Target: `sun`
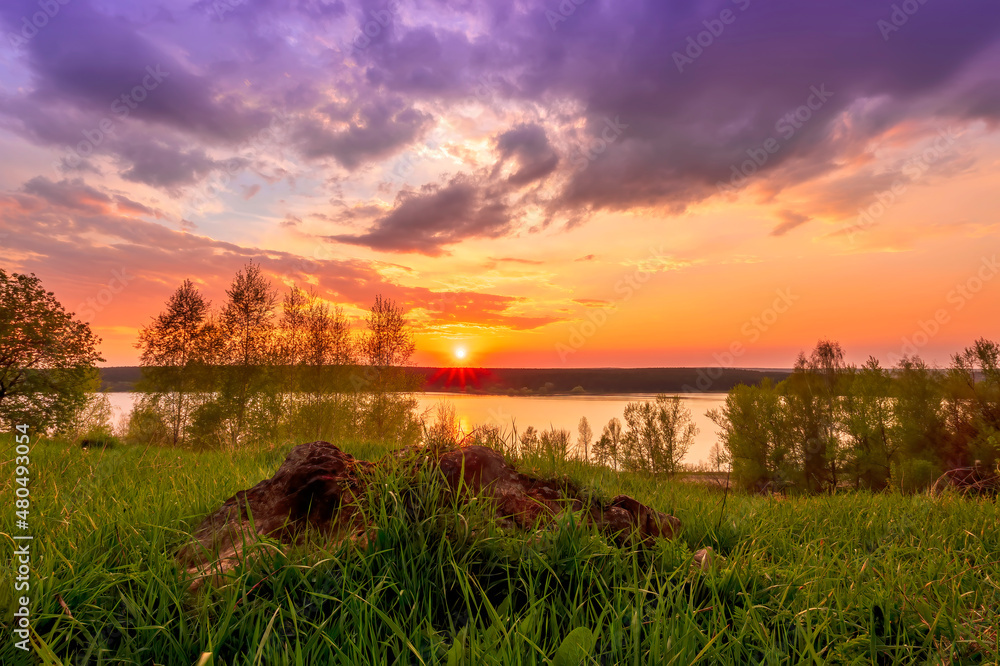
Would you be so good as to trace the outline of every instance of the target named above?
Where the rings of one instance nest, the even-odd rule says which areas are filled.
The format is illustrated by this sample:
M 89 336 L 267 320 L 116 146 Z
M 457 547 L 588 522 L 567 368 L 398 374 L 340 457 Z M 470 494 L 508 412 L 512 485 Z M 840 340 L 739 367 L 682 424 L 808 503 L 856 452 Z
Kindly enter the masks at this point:
M 468 353 L 465 347 L 456 347 L 453 353 L 456 359 L 460 361 L 466 359 Z

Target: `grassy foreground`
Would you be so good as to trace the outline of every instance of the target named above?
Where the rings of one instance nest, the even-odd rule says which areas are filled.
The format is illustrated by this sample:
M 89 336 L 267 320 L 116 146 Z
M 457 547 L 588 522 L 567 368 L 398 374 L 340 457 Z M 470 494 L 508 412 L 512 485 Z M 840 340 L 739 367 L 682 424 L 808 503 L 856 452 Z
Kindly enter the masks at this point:
M 723 512 L 721 492 L 702 486 L 613 473 L 576 462 L 521 461 L 524 472 L 565 475 L 607 497 L 623 492 L 682 519 L 682 539 L 644 552 L 615 548 L 606 538 L 569 520 L 543 533 L 508 533 L 494 527 L 481 500 L 458 504 L 437 492 L 433 480 L 418 494 L 399 472 L 387 470 L 369 492 L 366 509 L 379 530 L 369 546 L 328 549 L 317 543 L 283 552 L 269 543 L 222 585 L 191 594 L 172 556 L 188 531 L 229 496 L 273 474 L 292 445 L 231 455 L 161 449 L 69 450 L 55 443 L 38 443 L 31 453 L 32 611 L 35 651 L 31 658 L 12 646 L 14 572 L 8 565 L 0 573 L 1 663 L 128 664 L 431 664 L 946 663 L 996 663 L 1000 656 L 997 628 L 1000 623 L 1000 513 L 996 500 L 862 493 L 783 499 L 730 494 Z M 2 443 L 0 538 L 9 554 L 15 532 L 13 442 L 7 436 Z M 691 568 L 692 551 L 710 545 L 727 558 L 708 572 Z M 375 445 L 338 443 L 347 452 L 372 461 L 384 452 Z

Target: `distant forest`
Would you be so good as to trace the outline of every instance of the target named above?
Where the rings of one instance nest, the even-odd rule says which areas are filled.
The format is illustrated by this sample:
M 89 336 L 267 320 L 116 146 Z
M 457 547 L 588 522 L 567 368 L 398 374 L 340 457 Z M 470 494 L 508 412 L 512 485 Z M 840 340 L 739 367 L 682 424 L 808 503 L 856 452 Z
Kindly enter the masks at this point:
M 429 392 L 464 392 L 472 394 L 509 395 L 599 394 L 712 392 L 727 392 L 739 384 L 755 385 L 767 378 L 776 383 L 785 379 L 791 374 L 791 370 L 753 370 L 733 368 L 560 368 L 554 369 L 532 368 L 451 368 L 411 367 L 406 370 L 421 381 L 422 390 Z M 101 390 L 117 392 L 133 390 L 143 375 L 139 366 L 100 368 Z

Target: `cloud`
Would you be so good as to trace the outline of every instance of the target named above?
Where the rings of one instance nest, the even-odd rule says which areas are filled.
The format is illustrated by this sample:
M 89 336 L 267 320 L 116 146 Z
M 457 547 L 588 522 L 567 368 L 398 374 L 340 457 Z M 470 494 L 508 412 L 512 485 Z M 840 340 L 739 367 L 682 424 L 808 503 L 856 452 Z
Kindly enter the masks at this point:
M 24 95 L 32 106 L 68 105 L 111 117 L 113 103 L 145 83 L 147 91 L 142 101 L 129 103 L 129 115 L 147 122 L 164 124 L 210 140 L 238 140 L 266 121 L 266 114 L 246 106 L 236 91 L 227 88 L 225 78 L 194 73 L 174 55 L 178 50 L 164 48 L 162 41 L 151 39 L 133 23 L 118 16 L 112 7 L 97 8 L 86 0 L 76 0 L 61 6 L 59 13 L 24 46 L 33 84 Z M 38 3 L 27 0 L 4 2 L 0 13 L 9 26 L 19 26 L 22 17 L 38 11 Z
M 431 116 L 408 105 L 397 96 L 375 100 L 365 104 L 356 112 L 356 116 L 348 120 L 337 118 L 313 118 L 299 122 L 293 133 L 293 138 L 303 155 L 309 158 L 333 157 L 346 168 L 352 170 L 368 161 L 391 156 L 400 148 L 414 141 L 431 123 Z
M 527 264 L 532 265 L 543 265 L 545 262 L 539 260 L 535 260 L 512 257 L 490 257 L 490 260 L 499 263 L 503 262 Z
M 494 167 L 495 174 L 511 159 L 517 164 L 517 170 L 510 174 L 506 179 L 509 184 L 517 186 L 528 184 L 545 177 L 555 170 L 559 161 L 550 144 L 544 128 L 536 124 L 520 124 L 502 133 L 496 138 L 496 149 L 499 154 L 499 159 Z
M 456 176 L 445 187 L 427 186 L 416 192 L 405 191 L 400 194 L 392 211 L 377 220 L 367 232 L 357 235 L 335 235 L 330 238 L 339 242 L 365 246 L 373 249 L 392 252 L 414 252 L 434 256 L 444 254 L 444 246 L 475 238 L 494 238 L 504 235 L 511 229 L 512 219 L 505 204 L 484 194 L 473 179 L 463 176 Z
M 30 195 L 34 195 L 48 203 L 72 211 L 78 211 L 88 213 L 101 213 L 107 211 L 112 201 L 111 197 L 105 193 L 85 184 L 82 179 L 63 180 L 59 182 L 54 182 L 43 176 L 36 176 L 24 184 L 23 191 Z
M 133 215 L 157 212 L 135 201 L 98 189 L 79 179 L 54 182 L 39 176 L 25 184 L 19 192 L 0 196 L 0 234 L 6 234 L 0 255 L 8 269 L 36 273 L 71 306 L 100 290 L 115 270 L 131 273 L 128 299 L 116 300 L 100 320 L 102 325 L 136 326 L 136 312 L 152 316 L 161 309 L 163 301 L 182 279 L 195 276 L 214 299 L 221 299 L 233 275 L 249 260 L 260 261 L 265 271 L 281 281 L 314 284 L 323 298 L 362 309 L 368 308 L 377 293 L 392 298 L 407 310 L 422 309 L 426 325 L 463 323 L 478 326 L 529 330 L 560 320 L 550 315 L 538 316 L 516 312 L 526 301 L 520 298 L 469 291 L 436 292 L 428 288 L 398 284 L 382 273 L 383 263 L 356 259 L 324 259 L 304 257 L 287 252 L 245 246 L 197 235 L 192 222 L 181 220 L 182 232 Z M 287 221 L 294 225 L 297 219 L 290 215 Z
M 598 307 L 603 308 L 611 305 L 611 302 L 606 300 L 585 298 L 581 298 L 579 299 L 573 299 L 574 302 L 585 306 L 586 307 Z
M 277 110 L 289 114 L 290 145 L 267 146 L 256 161 L 303 160 L 322 170 L 319 180 L 343 189 L 349 209 L 380 206 L 385 192 L 396 196 L 396 207 L 364 232 L 335 238 L 379 250 L 437 254 L 467 238 L 494 238 L 512 232 L 512 221 L 540 214 L 536 227 L 581 224 L 597 212 L 652 209 L 669 215 L 721 194 L 718 186 L 772 138 L 779 142 L 745 187 L 772 200 L 791 187 L 849 176 L 865 146 L 917 121 L 998 124 L 1000 108 L 996 71 L 1000 71 L 1000 8 L 994 0 L 926 3 L 886 40 L 877 25 L 893 8 L 866 0 L 805 4 L 794 0 L 742 3 L 726 1 L 667 3 L 656 0 L 587 0 L 553 30 L 544 13 L 555 6 L 436 1 L 418 10 L 404 4 L 366 48 L 346 53 L 336 45 L 357 36 L 385 4 L 374 0 L 284 2 L 268 0 L 240 3 L 222 15 L 210 1 L 146 12 L 123 0 L 74 0 L 23 46 L 10 68 L 16 82 L 0 93 L 0 126 L 41 146 L 73 146 L 111 112 L 109 107 L 157 67 L 168 75 L 72 175 L 96 174 L 108 154 L 124 178 L 171 193 L 209 177 L 221 155 L 266 125 Z M 454 133 L 459 157 L 442 169 L 427 168 L 423 185 L 415 190 L 376 192 L 365 179 L 426 135 L 434 126 Z M 693 61 L 679 68 L 675 58 L 725 8 L 736 16 Z M 21 19 L 38 11 L 36 0 L 10 0 L 0 5 L 0 17 L 7 30 L 20 30 Z M 789 133 L 782 121 L 807 105 L 814 88 L 824 86 L 834 94 Z M 839 209 L 853 210 L 865 192 L 844 188 Z M 426 209 L 432 201 L 445 205 L 444 222 L 436 225 Z
M 174 190 L 179 186 L 190 185 L 199 181 L 213 169 L 221 165 L 207 156 L 203 149 L 184 150 L 160 140 L 151 140 L 146 142 L 129 143 L 118 150 L 121 157 L 132 164 L 120 174 L 127 180 L 142 183 L 163 189 Z
M 486 327 L 499 327 L 517 330 L 530 330 L 567 319 L 553 315 L 533 316 L 512 314 L 509 310 L 516 305 L 523 303 L 525 299 L 507 296 L 502 296 L 472 292 L 462 291 L 458 292 L 438 292 L 433 299 L 425 304 L 425 309 L 432 314 L 438 324 L 471 324 Z
M 793 229 L 809 221 L 809 216 L 804 215 L 791 211 L 781 211 L 780 216 L 783 221 L 772 230 L 770 236 L 782 236 Z

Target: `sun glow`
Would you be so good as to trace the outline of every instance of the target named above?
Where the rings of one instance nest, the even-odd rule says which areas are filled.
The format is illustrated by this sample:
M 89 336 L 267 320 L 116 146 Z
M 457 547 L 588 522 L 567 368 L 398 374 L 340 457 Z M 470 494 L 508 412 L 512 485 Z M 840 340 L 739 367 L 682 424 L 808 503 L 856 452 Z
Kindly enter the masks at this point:
M 460 361 L 466 359 L 468 352 L 464 347 L 456 347 L 453 352 L 456 359 Z

